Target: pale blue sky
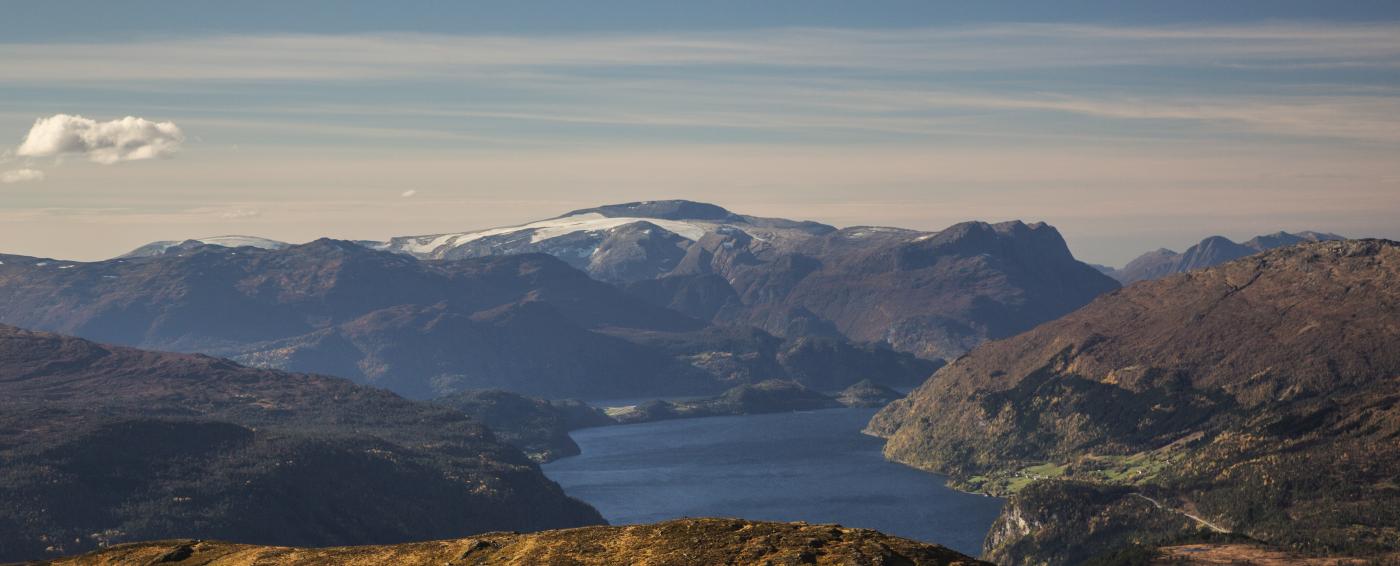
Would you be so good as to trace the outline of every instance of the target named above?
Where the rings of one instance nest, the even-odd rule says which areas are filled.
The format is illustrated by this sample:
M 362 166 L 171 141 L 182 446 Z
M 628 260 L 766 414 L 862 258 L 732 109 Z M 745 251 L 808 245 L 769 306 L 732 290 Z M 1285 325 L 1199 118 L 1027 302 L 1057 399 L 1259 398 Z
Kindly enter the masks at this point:
M 43 172 L 0 178 L 0 251 L 79 259 L 106 258 L 147 241 L 240 232 L 298 242 L 320 236 L 366 239 L 517 223 L 603 202 L 686 197 L 714 202 L 740 212 L 814 219 L 841 225 L 884 224 L 934 230 L 961 220 L 1045 220 L 1059 227 L 1082 259 L 1118 265 L 1147 248 L 1183 246 L 1214 233 L 1238 238 L 1283 229 L 1400 237 L 1400 2 L 933 3 L 929 2 L 443 2 L 429 3 L 335 2 L 58 2 L 0 2 L 0 151 L 0 172 Z M 63 113 L 104 121 L 130 116 L 177 124 L 185 139 L 167 158 L 99 164 L 77 154 L 33 157 L 16 151 L 36 119 Z

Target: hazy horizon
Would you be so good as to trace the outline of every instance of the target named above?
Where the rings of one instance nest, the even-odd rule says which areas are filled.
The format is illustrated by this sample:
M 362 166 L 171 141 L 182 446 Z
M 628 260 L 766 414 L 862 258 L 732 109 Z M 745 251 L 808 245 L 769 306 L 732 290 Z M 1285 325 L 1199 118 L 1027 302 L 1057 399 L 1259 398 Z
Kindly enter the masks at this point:
M 710 3 L 699 7 L 613 1 L 595 9 L 558 2 L 521 7 L 491 2 L 397 9 L 368 2 L 183 6 L 62 1 L 0 7 L 0 252 L 78 260 L 107 259 L 149 242 L 239 233 L 298 243 L 318 238 L 375 239 L 513 225 L 607 203 L 678 198 L 718 204 L 742 214 L 935 231 L 964 220 L 1047 222 L 1060 230 L 1079 260 L 1117 266 L 1152 248 L 1182 249 L 1212 234 L 1240 240 L 1285 229 L 1400 240 L 1400 4 L 1243 2 L 1224 7 L 1200 1 L 1127 9 L 1105 2 L 971 6 L 899 1 L 853 7 L 836 2 Z
M 394 234 L 390 236 L 367 238 L 326 234 L 304 239 L 282 239 L 254 233 L 202 233 L 150 240 L 109 253 L 102 253 L 98 250 L 120 247 L 104 245 L 99 249 L 89 246 L 82 249 L 93 252 L 92 257 L 79 257 L 26 254 L 0 249 L 0 254 L 13 254 L 83 262 L 109 259 L 131 251 L 142 245 L 159 241 L 182 241 L 192 239 L 205 239 L 226 236 L 243 236 L 262 237 L 291 244 L 304 244 L 320 238 L 355 241 L 383 241 L 392 236 L 423 236 L 445 233 L 464 232 L 526 224 L 531 221 L 554 217 L 578 208 L 593 208 L 589 206 L 581 206 L 554 214 L 529 218 L 516 222 L 468 227 L 464 229 L 433 232 Z M 1139 250 L 1123 261 L 1116 263 L 1105 263 L 1083 257 L 1076 249 L 1073 241 L 1066 237 L 1070 249 L 1077 259 L 1088 263 L 1120 268 L 1128 261 L 1144 253 L 1162 248 L 1180 252 L 1208 237 L 1222 236 L 1241 243 L 1251 238 L 1281 231 L 1273 230 L 1269 232 L 1243 233 L 1211 232 L 1193 240 L 1181 242 L 1178 246 L 1166 245 Z M 906 226 L 883 225 L 858 223 L 852 224 L 838 224 L 812 218 L 790 218 L 794 220 L 809 220 L 821 222 L 841 228 L 861 226 L 880 226 L 900 228 L 910 228 Z M 994 223 L 1020 220 L 1027 223 L 1040 222 L 1032 219 L 1009 218 L 993 220 L 973 219 L 966 220 Z M 1335 231 L 1307 228 L 1283 230 L 1294 233 L 1308 231 L 1337 233 Z M 1367 238 L 1371 236 L 1341 233 L 1345 238 Z M 735 210 L 720 203 L 710 202 L 740 214 L 748 214 L 742 210 Z M 936 231 L 949 227 L 945 227 L 919 230 Z M 749 214 L 753 216 L 780 216 L 776 215 Z M 596 205 L 623 204 L 609 202 Z

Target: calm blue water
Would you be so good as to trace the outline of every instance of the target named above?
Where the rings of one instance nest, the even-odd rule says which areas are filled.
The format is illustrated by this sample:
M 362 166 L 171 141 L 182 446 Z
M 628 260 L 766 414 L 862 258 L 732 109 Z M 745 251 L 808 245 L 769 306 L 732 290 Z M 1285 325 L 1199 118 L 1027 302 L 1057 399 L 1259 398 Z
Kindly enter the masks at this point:
M 942 544 L 971 555 L 980 554 L 982 540 L 1001 507 L 1003 500 L 958 492 L 945 487 L 943 478 L 885 461 L 881 454 L 882 441 L 859 433 L 876 409 L 832 409 L 812 412 L 688 419 L 580 430 L 572 433 L 583 454 L 543 465 L 544 472 L 570 494 L 595 506 L 611 524 L 642 523 L 684 517 L 719 516 L 764 520 L 803 521 L 869 528 L 913 539 Z

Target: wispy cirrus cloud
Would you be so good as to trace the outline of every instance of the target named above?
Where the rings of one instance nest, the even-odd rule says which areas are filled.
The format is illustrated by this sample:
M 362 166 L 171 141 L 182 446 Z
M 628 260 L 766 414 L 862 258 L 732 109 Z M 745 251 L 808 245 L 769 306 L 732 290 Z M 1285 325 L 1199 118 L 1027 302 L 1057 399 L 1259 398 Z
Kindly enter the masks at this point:
M 1311 228 L 1393 235 L 1400 131 L 1400 24 L 1296 23 L 1158 26 L 998 24 L 916 29 L 766 29 L 706 32 L 491 35 L 364 34 L 340 35 L 232 35 L 102 42 L 3 43 L 0 39 L 0 81 L 9 95 L 0 100 L 0 124 L 17 133 L 58 104 L 92 113 L 168 116 L 209 143 L 164 167 L 109 168 L 73 162 L 42 191 L 16 191 L 5 218 L 60 204 L 66 212 L 0 223 L 11 238 L 59 228 L 68 222 L 190 228 L 191 235 L 253 223 L 283 241 L 330 235 L 359 238 L 458 230 L 528 220 L 603 202 L 677 196 L 717 201 L 743 212 L 813 218 L 840 224 L 892 224 L 934 229 L 967 218 L 1047 219 L 1075 238 L 1097 238 L 1098 261 L 1119 262 L 1155 242 L 1121 243 L 1124 232 L 1159 230 L 1189 243 L 1219 225 Z M 511 208 L 465 204 L 464 197 L 497 204 L 504 193 L 529 201 Z M 73 236 L 72 250 L 86 250 L 91 238 Z M 1310 218 L 1344 219 L 1341 224 L 1307 223 Z M 148 240 L 170 237 L 152 228 Z M 385 216 L 386 205 L 406 213 Z
M 1127 27 L 1051 24 L 1006 24 L 950 28 L 859 30 L 791 28 L 726 32 L 626 33 L 544 36 L 389 34 L 331 35 L 262 35 L 141 41 L 118 44 L 68 43 L 41 44 L 0 44 L 0 73 L 12 81 L 67 81 L 80 82 L 219 79 L 234 80 L 336 80 L 494 75 L 513 68 L 523 73 L 565 69 L 652 66 L 724 66 L 920 72 L 1062 68 L 1099 66 L 1166 65 L 1217 67 L 1272 66 L 1400 67 L 1400 24 L 1363 25 L 1315 23 L 1188 27 Z
M 347 82 L 427 81 L 421 92 L 470 92 L 470 107 L 389 99 L 351 109 L 354 115 L 328 117 L 325 101 L 292 113 L 286 100 L 270 98 L 260 117 L 247 115 L 268 92 L 263 86 L 237 102 L 241 116 L 210 116 L 207 104 L 196 119 L 230 129 L 294 130 L 331 137 L 336 129 L 350 139 L 417 139 L 487 146 L 535 141 L 571 130 L 617 126 L 655 130 L 718 129 L 785 135 L 811 141 L 849 139 L 853 131 L 876 137 L 1098 135 L 1106 128 L 1043 128 L 1043 121 L 1019 121 L 1016 113 L 1058 114 L 1129 123 L 1122 129 L 1145 133 L 1142 121 L 1194 122 L 1203 134 L 1241 133 L 1390 143 L 1400 140 L 1400 87 L 1385 78 L 1400 68 L 1400 24 L 1276 23 L 1272 24 L 1145 27 L 1055 24 L 1002 24 L 941 28 L 864 30 L 790 28 L 723 32 L 609 33 L 537 36 L 393 34 L 224 36 L 117 43 L 0 44 L 0 75 L 13 82 L 161 91 L 174 85 L 211 90 L 209 80 L 297 85 Z M 1165 69 L 1182 76 L 1167 89 L 1114 77 L 1146 68 Z M 1230 74 L 1237 69 L 1256 69 L 1258 80 L 1239 89 L 1196 88 L 1221 83 L 1200 73 Z M 398 122 L 393 115 L 435 115 L 461 119 L 457 122 Z M 1056 75 L 1094 71 L 1102 89 Z M 1306 70 L 1336 72 L 1370 69 L 1370 78 L 1317 76 Z M 562 125 L 566 130 L 531 128 L 531 123 Z M 475 128 L 460 128 L 461 120 L 475 121 Z M 279 123 L 268 115 L 291 116 Z

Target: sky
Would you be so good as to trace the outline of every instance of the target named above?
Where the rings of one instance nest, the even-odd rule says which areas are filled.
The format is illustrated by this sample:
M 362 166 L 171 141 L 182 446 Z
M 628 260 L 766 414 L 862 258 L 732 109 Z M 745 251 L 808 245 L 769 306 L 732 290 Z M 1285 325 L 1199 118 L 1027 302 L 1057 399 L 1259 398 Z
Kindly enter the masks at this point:
M 840 226 L 889 225 L 933 231 L 964 220 L 1041 220 L 1058 227 L 1080 260 L 1119 266 L 1144 251 L 1164 247 L 1180 250 L 1210 234 L 1242 239 L 1279 230 L 1320 230 L 1356 237 L 1400 237 L 1400 2 L 961 2 L 897 1 L 295 2 L 0 1 L 0 252 L 79 260 L 110 258 L 147 242 L 241 233 L 300 243 L 319 237 L 378 239 L 516 224 L 606 203 L 675 198 L 712 202 L 740 213 L 822 221 Z

